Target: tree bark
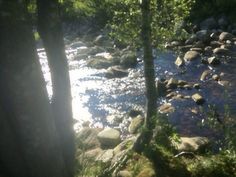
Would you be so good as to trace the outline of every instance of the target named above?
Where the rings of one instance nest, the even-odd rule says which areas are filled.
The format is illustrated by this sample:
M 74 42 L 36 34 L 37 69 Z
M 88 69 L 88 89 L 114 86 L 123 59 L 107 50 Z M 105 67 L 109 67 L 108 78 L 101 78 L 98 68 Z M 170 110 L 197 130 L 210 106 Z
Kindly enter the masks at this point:
M 56 127 L 59 133 L 61 146 L 62 146 L 63 154 L 67 170 L 69 176 L 73 176 L 74 169 L 74 156 L 75 152 L 74 147 L 74 135 L 72 117 L 71 92 L 68 66 L 65 53 L 65 49 L 63 39 L 62 28 L 59 13 L 59 4 L 57 0 L 37 0 L 38 16 L 38 30 L 41 37 L 43 41 L 44 45 L 46 51 L 50 69 L 53 90 L 52 105 L 56 123 Z
M 157 112 L 157 94 L 155 82 L 155 74 L 153 57 L 152 52 L 152 48 L 151 43 L 152 45 L 151 36 L 151 21 L 150 4 L 150 0 L 142 0 L 141 8 L 142 14 L 142 33 L 141 35 L 143 44 L 144 54 L 144 71 L 146 90 L 146 95 L 147 103 L 146 107 L 147 109 L 145 119 L 145 130 L 143 131 L 134 148 L 137 152 L 142 152 L 144 147 L 149 143 L 152 137 L 152 131 L 155 125 L 154 121 L 152 121 L 156 118 Z
M 29 24 L 25 6 L 22 1 L 14 0 L 2 0 L 0 3 L 0 50 L 1 57 L 0 62 L 0 138 L 0 171 L 4 177 L 66 177 L 65 166 L 54 120 L 50 104 L 48 98 L 45 84 L 38 60 L 33 37 L 32 28 Z

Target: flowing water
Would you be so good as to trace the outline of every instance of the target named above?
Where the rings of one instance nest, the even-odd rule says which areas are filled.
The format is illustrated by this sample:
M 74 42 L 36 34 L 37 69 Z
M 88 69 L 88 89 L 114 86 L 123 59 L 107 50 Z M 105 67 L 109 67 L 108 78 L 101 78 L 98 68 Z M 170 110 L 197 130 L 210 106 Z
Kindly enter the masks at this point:
M 125 131 L 130 120 L 127 113 L 132 109 L 137 109 L 145 112 L 145 87 L 144 80 L 143 63 L 140 58 L 137 67 L 129 70 L 129 76 L 122 78 L 108 79 L 105 77 L 106 69 L 95 69 L 87 67 L 85 59 L 76 60 L 75 57 L 80 48 L 86 48 L 86 46 L 81 46 L 73 49 L 67 47 L 66 51 L 70 70 L 71 88 L 73 100 L 73 117 L 79 122 L 75 125 L 75 129 L 80 128 L 83 122 L 89 121 L 92 126 L 99 127 L 110 126 L 119 128 Z M 174 63 L 176 56 L 174 52 L 155 52 L 155 66 L 157 79 L 164 78 L 168 79 L 172 77 L 194 83 L 201 83 L 201 90 L 191 89 L 178 89 L 175 91 L 181 94 L 190 96 L 195 93 L 199 93 L 205 98 L 206 102 L 201 106 L 197 105 L 192 99 L 186 99 L 168 100 L 164 98 L 159 98 L 158 104 L 169 102 L 175 108 L 175 112 L 168 115 L 170 121 L 182 135 L 202 135 L 207 136 L 213 133 L 206 127 L 199 126 L 206 118 L 209 111 L 208 105 L 214 105 L 218 111 L 219 119 L 224 119 L 225 114 L 229 112 L 234 116 L 236 112 L 236 93 L 234 89 L 236 88 L 236 58 L 224 59 L 220 66 L 214 67 L 196 62 L 189 64 L 183 68 L 179 69 Z M 50 98 L 52 94 L 50 76 L 50 72 L 47 64 L 46 55 L 43 49 L 38 49 L 38 53 L 43 73 L 47 84 L 47 88 Z M 227 86 L 223 86 L 211 78 L 205 81 L 200 81 L 200 76 L 205 69 L 210 69 L 214 75 L 222 73 L 222 79 L 230 82 Z M 120 118 L 122 123 L 118 124 L 113 124 L 109 122 L 109 117 L 114 116 Z M 108 55 L 108 53 L 102 53 L 99 55 Z

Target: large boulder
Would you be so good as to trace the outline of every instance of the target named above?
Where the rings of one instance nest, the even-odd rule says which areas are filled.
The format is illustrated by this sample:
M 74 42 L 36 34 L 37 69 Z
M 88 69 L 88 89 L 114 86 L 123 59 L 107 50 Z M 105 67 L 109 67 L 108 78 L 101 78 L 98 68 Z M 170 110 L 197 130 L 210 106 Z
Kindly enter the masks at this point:
M 184 58 L 185 61 L 192 61 L 197 59 L 200 58 L 200 53 L 196 51 L 187 51 L 189 52 L 185 53 Z
M 102 147 L 109 148 L 113 148 L 120 143 L 121 139 L 120 138 L 120 132 L 118 130 L 110 128 L 105 128 L 105 129 L 100 132 L 99 132 L 97 136 L 100 142 Z
M 127 71 L 123 69 L 119 67 L 121 66 L 113 66 L 108 68 L 105 76 L 108 78 L 119 78 L 126 77 L 128 75 L 128 71 Z
M 126 51 L 121 54 L 120 65 L 125 68 L 132 68 L 136 66 L 137 64 L 137 57 L 135 53 L 136 52 L 130 51 Z
M 197 39 L 200 41 L 204 42 L 208 42 L 210 39 L 210 34 L 208 30 L 200 30 L 202 31 L 198 31 L 196 34 Z
M 144 120 L 142 116 L 141 117 L 140 115 L 132 119 L 130 124 L 128 128 L 128 131 L 132 134 L 133 134 L 137 133 L 138 129 L 142 126 Z
M 173 143 L 177 146 L 177 150 L 180 151 L 193 152 L 197 152 L 205 150 L 205 149 L 209 144 L 209 139 L 205 137 L 182 137 L 181 136 L 180 141 L 179 145 L 178 143 Z
M 233 34 L 226 32 L 222 32 L 219 37 L 219 39 L 220 41 L 233 40 L 234 36 Z

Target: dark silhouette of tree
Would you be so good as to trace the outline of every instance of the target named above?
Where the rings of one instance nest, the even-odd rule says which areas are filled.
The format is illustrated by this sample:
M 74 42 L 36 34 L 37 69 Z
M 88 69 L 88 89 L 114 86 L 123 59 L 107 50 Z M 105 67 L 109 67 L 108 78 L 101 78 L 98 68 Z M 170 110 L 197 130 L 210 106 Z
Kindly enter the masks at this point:
M 1 55 L 0 62 L 0 151 L 0 176 L 9 177 L 66 177 L 73 176 L 72 171 L 74 154 L 72 129 L 70 120 L 71 119 L 70 96 L 68 92 L 68 79 L 65 87 L 62 83 L 58 84 L 58 77 L 53 73 L 53 77 L 54 86 L 58 87 L 58 90 L 54 88 L 54 93 L 53 108 L 50 104 L 47 94 L 46 87 L 40 67 L 40 65 L 35 48 L 35 44 L 32 31 L 32 27 L 29 22 L 26 7 L 24 1 L 10 0 L 2 0 L 0 3 L 0 51 Z M 64 58 L 64 61 L 59 60 L 55 67 L 61 66 L 62 63 L 66 63 L 63 51 L 57 54 L 57 58 Z M 68 76 L 62 68 L 59 74 L 63 82 L 65 75 Z M 63 46 L 62 40 L 59 35 L 55 42 Z M 69 120 L 60 120 L 60 116 L 65 116 Z M 50 57 L 50 49 L 46 48 Z M 60 99 L 63 103 L 58 103 Z M 62 92 L 63 88 L 67 88 Z M 72 167 L 68 167 L 69 163 Z M 63 47 L 59 48 L 63 50 Z M 61 96 L 59 93 L 63 93 Z
M 68 173 L 72 176 L 73 172 L 74 162 L 74 142 L 73 125 L 72 118 L 71 95 L 71 91 L 68 66 L 66 58 L 63 37 L 62 29 L 59 11 L 59 5 L 58 0 L 37 0 L 38 16 L 38 30 L 41 37 L 42 38 L 47 55 L 48 60 L 51 73 L 53 92 L 52 102 L 53 112 L 55 116 L 56 127 L 59 133 L 61 145 Z
M 143 149 L 145 145 L 149 143 L 152 137 L 152 131 L 155 125 L 156 124 L 152 121 L 156 118 L 157 112 L 157 94 L 155 82 L 155 74 L 153 57 L 152 52 L 152 48 L 151 43 L 152 45 L 151 36 L 151 21 L 150 4 L 150 0 L 142 0 L 141 6 L 142 16 L 142 38 L 144 53 L 144 68 L 145 82 L 146 88 L 147 110 L 145 120 L 145 129 L 142 133 L 135 146 L 134 147 L 137 152 L 142 152 Z

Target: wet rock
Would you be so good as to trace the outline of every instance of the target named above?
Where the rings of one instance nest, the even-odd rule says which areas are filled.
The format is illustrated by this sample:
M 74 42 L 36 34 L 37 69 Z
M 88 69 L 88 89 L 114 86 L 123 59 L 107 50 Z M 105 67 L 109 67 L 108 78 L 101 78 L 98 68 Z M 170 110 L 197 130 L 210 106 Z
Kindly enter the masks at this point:
M 215 18 L 211 17 L 209 18 L 208 18 L 200 23 L 200 27 L 202 30 L 206 30 L 215 29 L 217 26 L 217 20 L 216 22 Z
M 229 86 L 230 84 L 230 82 L 229 81 L 221 80 L 217 82 L 219 83 L 217 84 L 219 84 L 223 86 Z
M 205 81 L 207 77 L 211 74 L 211 70 L 205 70 L 201 75 L 200 79 L 201 81 Z
M 205 45 L 202 41 L 198 41 L 191 47 L 198 48 L 204 48 L 205 46 Z
M 193 88 L 198 89 L 202 88 L 201 87 L 200 84 L 197 83 L 193 85 Z
M 195 102 L 198 104 L 202 104 L 206 101 L 204 99 L 200 94 L 197 93 L 193 95 L 192 94 L 192 98 L 194 101 Z
M 135 53 L 136 52 L 129 51 L 127 51 L 123 53 L 121 57 L 120 64 L 122 67 L 127 68 L 132 68 L 136 66 L 138 62 L 137 61 L 137 57 Z
M 107 163 L 111 161 L 114 155 L 113 149 L 107 149 L 109 150 L 105 150 L 97 156 L 96 161 L 100 161 L 104 163 Z
M 175 64 L 179 67 L 183 66 L 184 64 L 184 60 L 180 57 L 178 56 L 175 62 Z
M 128 75 L 128 71 L 127 71 L 123 69 L 119 67 L 121 66 L 113 66 L 108 68 L 106 73 L 105 76 L 110 79 L 111 78 L 119 78 L 126 77 Z
M 180 51 L 185 52 L 189 51 L 190 49 L 191 47 L 192 49 L 192 45 L 188 45 L 184 46 L 180 46 L 179 49 Z
M 185 96 L 181 94 L 177 94 L 176 96 L 172 97 L 172 99 L 179 100 L 185 99 Z
M 205 54 L 207 55 L 211 55 L 213 52 L 212 47 L 210 46 L 206 46 L 204 49 Z
M 162 113 L 166 114 L 171 113 L 172 113 L 176 110 L 175 109 L 170 103 L 166 103 L 164 104 L 158 108 L 159 112 Z
M 100 141 L 102 147 L 107 147 L 112 148 L 119 144 L 121 140 L 120 137 L 120 132 L 118 130 L 110 128 L 107 128 L 105 129 L 100 132 L 99 132 L 97 136 L 99 141 Z
M 219 37 L 220 42 L 221 41 L 232 40 L 234 37 L 235 36 L 230 33 L 226 32 L 222 32 Z
M 214 56 L 209 58 L 208 59 L 208 63 L 212 65 L 216 65 L 220 64 L 220 62 L 219 58 L 218 58 Z
M 227 49 L 228 51 L 227 55 L 228 54 L 230 53 L 229 49 L 230 51 L 233 47 L 232 44 L 228 44 L 226 43 L 222 45 L 221 44 L 220 48 Z
M 183 86 L 184 89 L 191 90 L 192 89 L 192 85 L 188 84 L 187 84 Z
M 178 94 L 176 92 L 172 92 L 168 94 L 167 93 L 166 98 L 170 99 Z
M 95 39 L 93 43 L 96 45 L 107 46 L 112 46 L 112 43 L 110 42 L 108 37 L 104 35 L 98 35 Z
M 138 129 L 142 126 L 144 120 L 143 117 L 141 117 L 140 115 L 132 119 L 130 124 L 128 128 L 129 133 L 133 134 L 137 133 Z
M 70 48 L 75 49 L 77 48 L 86 46 L 83 42 L 79 41 L 78 41 L 76 42 L 75 42 L 69 45 Z
M 96 56 L 98 57 L 93 57 L 93 58 L 88 60 L 87 62 L 87 66 L 90 67 L 98 69 L 106 69 L 114 64 L 114 61 L 106 59 L 102 57 L 100 57 Z
M 212 78 L 213 80 L 218 81 L 220 79 L 219 75 L 215 74 L 212 76 Z
M 185 53 L 184 58 L 185 61 L 192 61 L 197 59 L 201 57 L 200 56 L 199 52 L 193 51 L 187 51 L 189 52 Z
M 182 80 L 178 80 L 178 86 L 183 86 L 187 84 L 187 81 Z
M 210 34 L 208 30 L 200 30 L 202 31 L 198 31 L 196 34 L 197 39 L 202 42 L 208 42 L 210 39 Z
M 225 55 L 229 54 L 229 50 L 225 48 L 215 48 L 213 51 L 214 54 L 219 55 Z
M 117 177 L 132 177 L 132 175 L 129 171 L 125 170 L 118 172 Z
M 196 51 L 200 53 L 204 50 L 201 48 L 191 48 L 190 51 Z
M 220 47 L 222 44 L 221 42 L 217 41 L 211 41 L 210 44 L 211 47 L 214 48 Z
M 186 46 L 187 45 L 190 45 L 197 41 L 197 36 L 195 34 L 193 35 L 188 39 L 185 41 Z
M 214 32 L 210 34 L 210 38 L 213 40 L 218 40 L 219 38 L 218 34 L 215 32 Z
M 169 79 L 169 80 L 166 86 L 167 89 L 173 89 L 177 88 L 178 84 L 178 80 L 177 80 L 173 78 Z
M 178 152 L 179 151 L 194 152 L 204 151 L 205 149 L 209 144 L 209 139 L 205 137 L 181 137 L 180 140 L 180 144 L 175 143 L 177 147 Z

